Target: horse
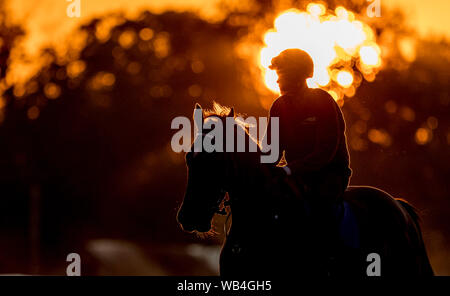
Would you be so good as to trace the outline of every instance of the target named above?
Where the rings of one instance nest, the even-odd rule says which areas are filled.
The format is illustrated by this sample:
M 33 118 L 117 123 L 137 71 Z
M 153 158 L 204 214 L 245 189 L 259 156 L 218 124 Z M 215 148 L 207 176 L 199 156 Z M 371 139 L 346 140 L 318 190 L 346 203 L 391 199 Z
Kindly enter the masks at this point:
M 386 192 L 370 186 L 349 186 L 344 193 L 343 202 L 331 212 L 318 202 L 312 206 L 310 200 L 303 194 L 299 185 L 290 176 L 288 167 L 280 167 L 260 162 L 261 149 L 258 144 L 258 152 L 194 152 L 193 147 L 185 156 L 188 172 L 186 192 L 177 214 L 177 220 L 182 229 L 187 232 L 207 233 L 212 229 L 211 220 L 216 213 L 227 214 L 231 219 L 231 225 L 227 231 L 219 261 L 220 276 L 242 276 L 295 275 L 306 276 L 342 276 L 363 277 L 371 275 L 394 276 L 432 276 L 433 272 L 425 248 L 419 223 L 419 216 L 414 207 L 404 200 L 395 198 Z M 222 120 L 224 128 L 227 116 L 235 119 L 234 109 L 215 104 L 212 111 L 203 110 L 197 103 L 196 108 L 202 111 L 204 123 L 210 120 Z M 255 141 L 241 122 L 235 121 L 234 129 L 241 129 L 245 131 L 246 142 Z M 207 130 L 196 136 L 203 138 L 209 134 Z M 223 144 L 226 140 L 225 134 L 231 131 L 224 131 Z

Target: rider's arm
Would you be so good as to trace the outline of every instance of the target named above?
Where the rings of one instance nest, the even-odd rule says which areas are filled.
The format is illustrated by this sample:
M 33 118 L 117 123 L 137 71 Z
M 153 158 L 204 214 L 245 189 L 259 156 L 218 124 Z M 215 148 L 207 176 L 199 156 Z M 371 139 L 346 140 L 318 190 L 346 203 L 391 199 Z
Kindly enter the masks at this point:
M 261 146 L 265 143 L 271 144 L 272 142 L 271 125 L 271 118 L 274 117 L 278 117 L 279 119 L 279 128 L 278 132 L 279 142 L 279 154 L 275 163 L 276 165 L 281 160 L 283 153 L 285 149 L 284 142 L 282 139 L 281 126 L 281 121 L 280 102 L 280 98 L 276 99 L 278 100 L 275 100 L 270 109 L 268 117 L 268 124 L 266 130 L 266 132 L 264 136 L 263 141 L 261 141 Z M 270 152 L 265 152 L 268 153 Z

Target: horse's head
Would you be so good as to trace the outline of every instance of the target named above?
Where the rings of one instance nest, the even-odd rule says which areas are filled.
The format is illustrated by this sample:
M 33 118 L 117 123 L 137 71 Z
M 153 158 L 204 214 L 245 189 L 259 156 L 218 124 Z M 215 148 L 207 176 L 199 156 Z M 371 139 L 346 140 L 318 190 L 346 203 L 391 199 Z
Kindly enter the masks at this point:
M 208 232 L 211 228 L 211 221 L 214 215 L 218 210 L 221 203 L 225 196 L 226 191 L 226 153 L 218 152 L 208 152 L 204 149 L 200 152 L 195 152 L 194 148 L 195 142 L 199 141 L 203 142 L 205 138 L 211 130 L 203 128 L 203 132 L 197 134 L 190 151 L 186 153 L 186 162 L 188 170 L 188 179 L 186 191 L 183 203 L 179 210 L 177 219 L 179 223 L 185 231 L 189 231 Z M 194 110 L 194 118 L 197 111 L 201 113 L 201 118 L 204 127 L 220 120 L 225 128 L 225 121 L 227 117 L 234 117 L 234 110 L 215 105 L 215 109 L 222 108 L 213 112 L 204 112 L 198 103 Z M 225 138 L 225 132 L 222 135 L 224 144 Z M 212 141 L 217 141 L 217 138 Z

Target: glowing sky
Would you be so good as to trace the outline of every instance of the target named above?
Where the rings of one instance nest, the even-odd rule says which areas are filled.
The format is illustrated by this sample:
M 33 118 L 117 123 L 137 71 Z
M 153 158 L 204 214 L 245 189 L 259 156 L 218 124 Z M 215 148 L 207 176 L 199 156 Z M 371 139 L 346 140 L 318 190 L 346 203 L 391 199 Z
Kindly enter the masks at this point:
M 82 0 L 81 18 L 69 18 L 66 14 L 66 8 L 69 3 L 65 0 L 41 0 L 37 1 L 23 0 L 8 0 L 7 5 L 9 11 L 8 15 L 17 23 L 24 27 L 28 34 L 22 45 L 30 56 L 37 54 L 42 46 L 48 45 L 59 46 L 66 44 L 74 37 L 70 33 L 81 23 L 85 23 L 93 17 L 116 11 L 122 11 L 130 15 L 135 15 L 144 8 L 156 12 L 161 12 L 167 9 L 182 11 L 189 10 L 198 12 L 204 17 L 209 19 L 220 18 L 221 11 L 215 7 L 218 0 L 168 0 L 164 1 L 136 0 Z M 438 35 L 446 35 L 450 40 L 450 19 L 448 15 L 450 4 L 450 0 L 381 0 L 383 5 L 390 7 L 401 7 L 407 17 L 408 23 L 417 28 L 420 33 L 425 34 L 432 32 Z M 16 66 L 15 76 L 26 75 L 20 68 Z M 226 0 L 239 5 L 245 5 L 246 1 L 232 0 Z M 21 80 L 21 77 L 11 77 L 12 81 Z
M 450 10 L 450 0 L 427 0 L 429 1 L 421 0 L 381 0 L 383 5 L 385 5 L 389 8 L 397 7 L 404 11 L 408 24 L 413 27 L 423 36 L 429 34 L 444 35 L 450 39 L 450 20 L 449 16 Z
M 348 97 L 354 96 L 357 85 L 361 82 L 361 73 L 368 81 L 373 81 L 378 70 L 382 63 L 381 58 L 381 51 L 375 39 L 375 33 L 371 27 L 356 19 L 354 14 L 342 7 L 337 7 L 335 11 L 327 10 L 323 4 L 309 3 L 305 11 L 290 9 L 281 13 L 274 21 L 274 28 L 268 30 L 264 36 L 265 45 L 260 51 L 260 64 L 266 86 L 277 94 L 279 91 L 277 82 L 278 77 L 275 71 L 268 69 L 272 59 L 284 50 L 290 48 L 298 48 L 307 52 L 314 61 L 314 76 L 306 81 L 309 87 L 315 88 L 321 87 L 328 91 L 337 100 L 342 99 L 344 94 Z M 355 74 L 352 67 L 356 62 L 358 70 Z M 340 68 L 332 68 L 337 64 Z
M 64 36 L 80 23 L 99 15 L 114 11 L 122 10 L 132 15 L 144 8 L 159 12 L 169 8 L 180 11 L 188 9 L 199 13 L 208 18 L 215 18 L 221 12 L 214 7 L 219 0 L 161 0 L 157 1 L 141 0 L 81 0 L 82 6 L 81 19 L 73 19 L 66 16 L 66 8 L 69 2 L 65 0 L 42 0 L 38 1 L 22 0 L 9 0 L 8 5 L 11 10 L 13 19 L 26 28 L 30 34 L 42 36 L 42 38 L 34 38 L 30 41 L 29 47 L 34 49 L 38 45 L 33 42 L 46 43 L 55 41 L 60 42 L 59 37 Z M 408 23 L 416 28 L 420 33 L 425 34 L 432 32 L 439 35 L 443 34 L 450 37 L 450 19 L 447 15 L 450 11 L 450 0 L 381 0 L 382 5 L 389 7 L 400 7 L 405 13 Z M 234 3 L 243 1 L 227 0 Z

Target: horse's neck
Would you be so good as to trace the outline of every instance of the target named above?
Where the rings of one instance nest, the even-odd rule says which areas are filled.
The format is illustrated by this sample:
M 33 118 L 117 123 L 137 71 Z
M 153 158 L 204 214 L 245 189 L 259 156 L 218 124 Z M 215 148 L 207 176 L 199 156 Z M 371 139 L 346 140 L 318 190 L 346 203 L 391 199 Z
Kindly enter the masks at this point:
M 234 197 L 241 198 L 246 198 L 250 201 L 264 189 L 260 187 L 264 182 L 265 175 L 262 169 L 262 165 L 259 161 L 259 153 L 254 153 L 247 152 L 243 153 L 235 153 L 231 164 L 229 180 L 230 182 L 230 200 Z M 246 197 L 252 192 L 251 196 Z
M 260 185 L 265 183 L 262 181 L 263 175 L 261 168 L 261 152 L 258 145 L 258 152 L 230 152 L 232 153 L 230 158 L 228 174 L 229 196 L 233 205 L 233 201 L 240 200 L 239 203 L 234 203 L 241 205 L 245 204 L 250 205 L 263 193 L 263 189 Z M 245 143 L 249 143 L 253 140 L 246 131 L 245 134 L 246 136 Z M 236 144 L 237 139 L 235 139 Z

